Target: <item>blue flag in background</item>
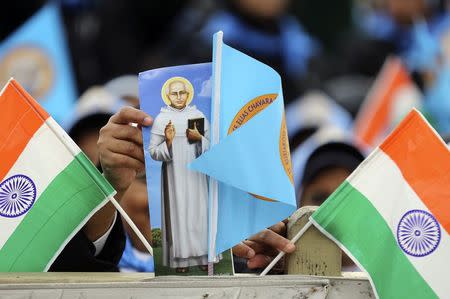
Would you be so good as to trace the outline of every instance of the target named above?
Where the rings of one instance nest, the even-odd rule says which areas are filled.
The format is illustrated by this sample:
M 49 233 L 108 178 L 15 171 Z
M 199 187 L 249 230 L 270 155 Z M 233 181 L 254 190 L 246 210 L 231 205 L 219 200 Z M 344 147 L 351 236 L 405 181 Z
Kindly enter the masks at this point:
M 220 31 L 214 37 L 213 63 L 212 130 L 211 138 L 212 148 L 190 164 L 191 169 L 210 175 L 209 236 L 209 257 L 211 262 L 220 253 L 232 247 L 241 241 L 291 215 L 297 209 L 292 176 L 292 170 L 284 114 L 283 96 L 280 76 L 270 67 L 222 43 L 222 35 Z
M 56 4 L 50 3 L 45 6 L 0 44 L 0 86 L 4 85 L 12 76 L 44 107 L 44 109 L 64 127 L 73 112 L 73 105 L 77 97 L 64 34 L 62 21 Z
M 436 71 L 436 76 L 433 83 L 425 91 L 424 110 L 429 113 L 434 122 L 435 127 L 438 132 L 443 135 L 447 135 L 450 134 L 450 66 L 444 64 L 440 69 Z
M 438 67 L 438 63 L 441 53 L 441 48 L 438 37 L 434 36 L 430 31 L 427 25 L 424 21 L 420 21 L 415 23 L 412 28 L 412 44 L 409 50 L 405 54 L 405 61 L 410 71 L 428 71 L 436 69 Z

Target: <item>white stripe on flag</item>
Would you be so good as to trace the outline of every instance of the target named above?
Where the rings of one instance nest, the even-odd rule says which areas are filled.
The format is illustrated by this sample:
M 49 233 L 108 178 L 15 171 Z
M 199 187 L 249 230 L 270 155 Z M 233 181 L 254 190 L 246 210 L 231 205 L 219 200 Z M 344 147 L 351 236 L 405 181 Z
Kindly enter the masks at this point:
M 69 152 L 74 156 L 78 155 L 81 151 L 81 150 L 78 146 L 62 128 L 52 117 L 49 117 L 45 122 L 58 138 L 60 141 L 61 145 L 64 145 Z
M 6 179 L 14 175 L 19 174 L 28 176 L 34 183 L 36 187 L 36 196 L 35 203 L 46 188 L 61 171 L 67 167 L 74 157 L 65 147 L 63 147 L 60 140 L 49 126 L 44 123 L 36 132 L 30 140 L 26 147 L 17 160 L 4 179 Z M 9 218 L 0 216 L 0 250 L 17 227 L 26 216 L 26 214 L 13 218 Z
M 353 175 L 348 180 L 351 185 L 362 193 L 374 206 L 387 223 L 396 239 L 397 239 L 397 227 L 400 220 L 404 214 L 411 210 L 416 209 L 423 210 L 430 213 L 428 209 L 404 178 L 396 164 L 380 149 L 376 149 L 367 160 L 363 171 Z M 449 296 L 450 292 L 450 284 L 448 281 L 448 269 L 450 265 L 450 238 L 446 231 L 441 227 L 441 238 L 440 243 L 434 252 L 424 257 L 415 257 L 405 253 L 412 264 L 441 299 Z M 377 182 L 386 182 L 382 186 Z M 385 271 L 389 271 L 388 264 Z

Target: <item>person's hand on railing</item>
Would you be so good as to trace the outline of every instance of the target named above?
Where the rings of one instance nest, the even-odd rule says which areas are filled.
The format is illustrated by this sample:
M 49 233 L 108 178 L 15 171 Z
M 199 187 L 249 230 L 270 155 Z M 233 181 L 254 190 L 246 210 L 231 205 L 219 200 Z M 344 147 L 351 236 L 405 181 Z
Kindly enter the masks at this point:
M 233 247 L 233 254 L 239 257 L 246 258 L 247 260 L 247 265 L 249 269 L 254 269 L 266 267 L 279 252 L 282 251 L 286 253 L 291 253 L 295 251 L 295 245 L 285 238 L 286 234 L 286 225 L 284 222 L 280 222 L 267 229 L 266 229 Z

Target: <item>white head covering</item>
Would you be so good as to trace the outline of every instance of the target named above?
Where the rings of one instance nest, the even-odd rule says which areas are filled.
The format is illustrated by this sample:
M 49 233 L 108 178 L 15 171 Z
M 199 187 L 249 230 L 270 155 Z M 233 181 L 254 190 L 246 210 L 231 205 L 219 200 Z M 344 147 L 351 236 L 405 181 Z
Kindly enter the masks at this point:
M 323 92 L 319 91 L 311 91 L 309 92 L 292 103 L 286 108 L 286 122 L 289 138 L 292 138 L 295 134 L 303 129 L 310 128 L 319 128 L 323 126 L 330 125 L 346 130 L 350 130 L 353 123 L 350 113 L 344 109 Z
M 139 97 L 138 92 L 138 76 L 134 75 L 124 75 L 119 77 L 118 77 L 111 80 L 104 85 L 104 87 L 108 92 L 117 97 L 132 96 L 137 98 Z

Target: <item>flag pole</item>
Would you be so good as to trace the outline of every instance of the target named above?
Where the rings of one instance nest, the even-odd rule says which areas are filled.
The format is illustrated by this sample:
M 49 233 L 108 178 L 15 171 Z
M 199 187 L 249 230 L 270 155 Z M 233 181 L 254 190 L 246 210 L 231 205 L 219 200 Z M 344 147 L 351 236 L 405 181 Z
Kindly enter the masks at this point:
M 120 205 L 115 199 L 114 197 L 110 197 L 110 200 L 120 214 L 140 240 L 146 248 L 152 257 L 153 255 L 153 250 L 151 246 L 148 242 L 134 223 L 128 215 L 123 209 Z
M 223 32 L 219 31 L 214 36 L 213 59 L 213 80 L 212 101 L 211 110 L 213 126 L 210 134 L 211 146 L 218 144 L 220 139 L 220 106 L 221 78 L 222 56 Z M 217 224 L 218 202 L 218 182 L 213 178 L 209 176 L 209 189 L 208 208 L 209 212 L 208 223 L 208 276 L 214 276 L 214 262 L 216 258 L 216 246 Z
M 281 251 L 280 251 L 278 255 L 275 258 L 264 270 L 260 275 L 261 276 L 265 276 L 276 264 L 285 254 L 285 252 Z M 309 220 L 298 233 L 292 238 L 291 242 L 294 244 L 299 240 L 301 236 L 305 233 L 312 224 L 311 220 L 310 222 Z

